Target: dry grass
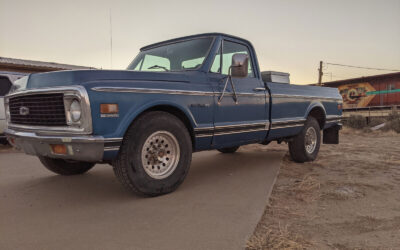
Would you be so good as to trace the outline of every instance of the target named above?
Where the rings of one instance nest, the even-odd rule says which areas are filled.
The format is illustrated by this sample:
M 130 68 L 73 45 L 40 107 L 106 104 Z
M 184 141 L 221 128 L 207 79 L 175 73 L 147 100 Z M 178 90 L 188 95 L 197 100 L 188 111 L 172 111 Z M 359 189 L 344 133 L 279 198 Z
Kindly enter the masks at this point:
M 400 200 L 397 196 L 400 192 L 400 135 L 394 131 L 370 131 L 366 133 L 362 130 L 345 127 L 341 132 L 340 145 L 322 145 L 317 160 L 311 163 L 298 164 L 291 161 L 288 153 L 283 160 L 280 171 L 268 205 L 252 237 L 248 240 L 247 249 L 397 249 L 400 244 Z M 272 145 L 266 146 L 251 146 L 253 150 L 265 150 L 287 151 L 287 145 Z
M 366 118 L 360 115 L 352 115 L 348 118 L 347 118 L 345 122 L 346 126 L 351 127 L 349 128 L 361 129 L 367 127 L 367 123 Z
M 301 236 L 289 230 L 290 226 L 288 225 L 282 226 L 279 224 L 277 228 L 265 226 L 262 227 L 262 233 L 253 236 L 248 242 L 246 248 L 250 250 L 261 249 L 305 249 L 312 246 L 312 244 Z

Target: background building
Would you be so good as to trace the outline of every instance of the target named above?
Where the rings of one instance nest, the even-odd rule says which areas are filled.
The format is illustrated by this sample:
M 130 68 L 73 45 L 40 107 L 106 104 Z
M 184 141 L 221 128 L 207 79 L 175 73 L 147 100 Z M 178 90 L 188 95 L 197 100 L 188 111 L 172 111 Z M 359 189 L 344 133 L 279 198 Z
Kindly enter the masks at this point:
M 11 86 L 11 83 L 18 79 L 31 73 L 50 72 L 48 71 L 66 70 L 89 69 L 93 69 L 95 68 L 80 66 L 64 64 L 49 62 L 36 61 L 30 60 L 25 60 L 12 58 L 0 57 L 0 96 L 4 96 L 9 90 Z
M 324 86 L 329 87 L 337 87 L 339 90 L 343 98 L 343 109 L 350 109 L 370 107 L 400 105 L 400 72 L 394 73 L 349 79 L 324 83 Z
M 0 76 L 7 76 L 12 81 L 13 81 L 31 73 L 47 72 L 51 71 L 64 70 L 91 69 L 95 68 L 74 65 L 62 64 L 58 63 L 37 61 L 29 60 L 18 59 L 12 58 L 0 57 Z
M 384 116 L 391 112 L 392 109 L 400 108 L 400 72 L 385 74 L 335 81 L 322 83 L 325 87 L 337 87 L 343 98 L 343 110 L 345 116 L 355 113 L 367 116 Z

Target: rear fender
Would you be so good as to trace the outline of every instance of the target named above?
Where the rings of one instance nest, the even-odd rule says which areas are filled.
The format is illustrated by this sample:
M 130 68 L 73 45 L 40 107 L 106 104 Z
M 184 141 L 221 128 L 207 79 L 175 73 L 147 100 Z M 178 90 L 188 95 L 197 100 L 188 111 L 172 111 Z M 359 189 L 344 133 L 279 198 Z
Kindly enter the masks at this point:
M 306 111 L 305 117 L 307 120 L 307 118 L 313 110 L 318 109 L 322 111 L 323 113 L 323 117 L 319 118 L 323 120 L 321 120 L 317 119 L 320 125 L 321 129 L 323 129 L 325 124 L 326 118 L 326 111 L 322 103 L 318 101 L 312 101 L 308 107 Z

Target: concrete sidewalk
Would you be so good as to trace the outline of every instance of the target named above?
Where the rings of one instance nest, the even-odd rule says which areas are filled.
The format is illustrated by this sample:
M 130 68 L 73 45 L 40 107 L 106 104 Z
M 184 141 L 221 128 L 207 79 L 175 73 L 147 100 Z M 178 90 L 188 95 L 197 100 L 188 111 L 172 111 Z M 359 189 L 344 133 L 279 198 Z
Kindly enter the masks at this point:
M 213 151 L 194 154 L 192 165 L 187 178 L 181 187 L 172 194 L 154 198 L 141 198 L 126 192 L 117 181 L 109 165 L 98 165 L 85 175 L 69 177 L 57 176 L 42 167 L 37 158 L 18 153 L 0 153 L 0 249 L 242 249 L 245 245 L 246 240 L 252 233 L 263 212 L 279 168 L 282 153 L 250 152 L 245 149 L 233 154 L 223 154 Z

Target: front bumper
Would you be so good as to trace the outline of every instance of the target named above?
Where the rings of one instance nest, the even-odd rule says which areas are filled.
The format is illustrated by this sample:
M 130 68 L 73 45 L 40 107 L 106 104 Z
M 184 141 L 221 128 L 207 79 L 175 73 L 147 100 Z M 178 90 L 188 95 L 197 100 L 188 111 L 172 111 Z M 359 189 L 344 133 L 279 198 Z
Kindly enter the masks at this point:
M 72 136 L 64 135 L 40 135 L 34 132 L 30 132 L 18 131 L 10 129 L 6 129 L 5 133 L 10 143 L 18 149 L 23 150 L 26 154 L 40 156 L 44 156 L 52 158 L 66 159 L 73 160 L 91 162 L 99 162 L 103 161 L 103 156 L 105 151 L 118 151 L 122 140 L 122 138 L 103 138 L 102 136 L 70 135 Z M 66 146 L 67 150 L 66 154 L 54 154 L 50 145 L 61 144 Z

